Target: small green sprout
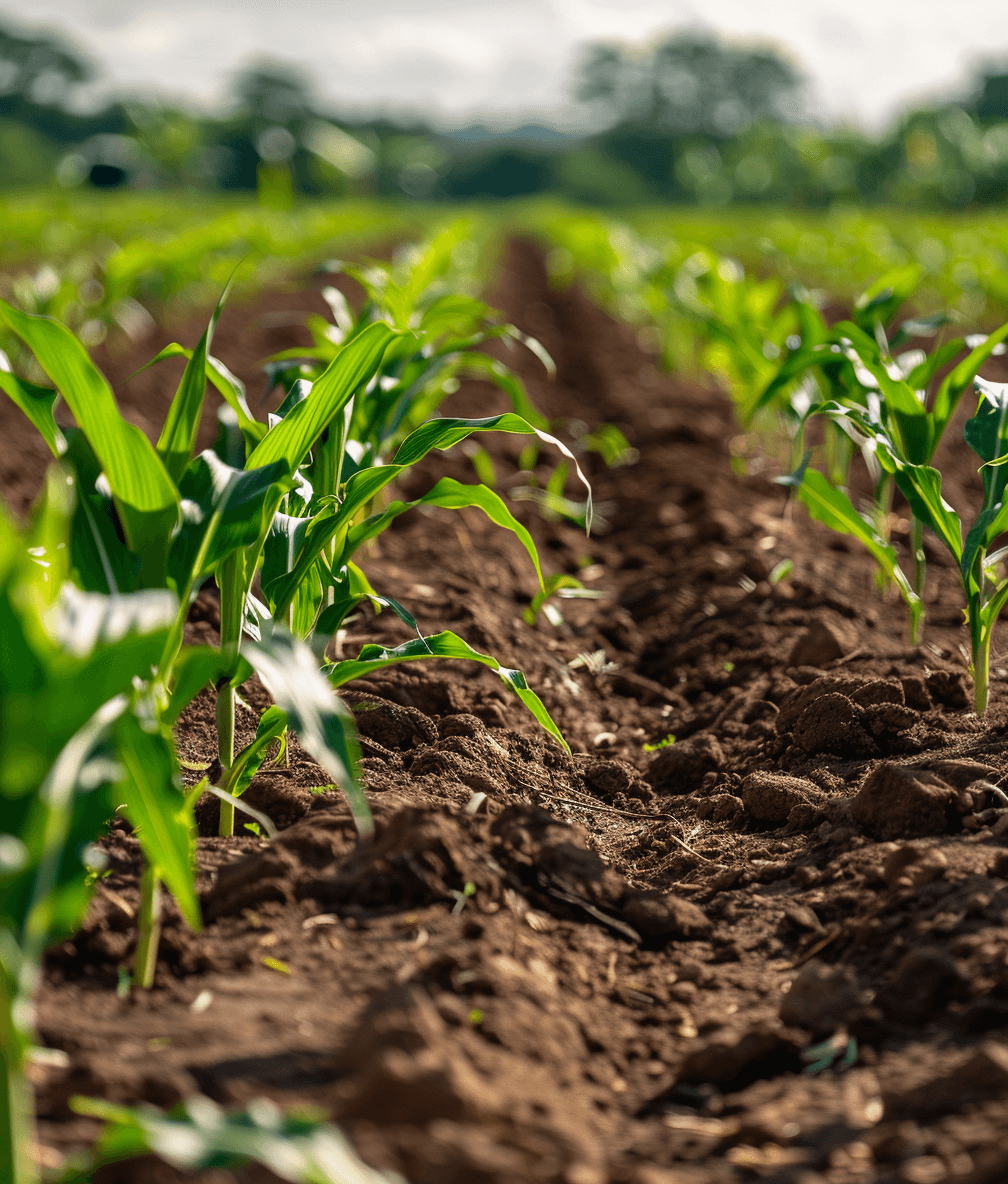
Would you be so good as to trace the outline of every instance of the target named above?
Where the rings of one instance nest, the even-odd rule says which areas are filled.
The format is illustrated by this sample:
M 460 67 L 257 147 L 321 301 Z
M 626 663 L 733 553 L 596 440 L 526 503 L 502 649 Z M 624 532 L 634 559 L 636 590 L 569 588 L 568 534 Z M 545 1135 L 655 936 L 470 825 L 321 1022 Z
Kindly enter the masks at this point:
M 663 749 L 669 747 L 675 743 L 676 738 L 674 734 L 669 734 L 660 741 L 654 744 L 645 743 L 642 747 L 645 753 L 652 753 Z
M 794 567 L 793 561 L 789 559 L 781 559 L 774 567 L 770 573 L 768 579 L 771 586 L 776 586 L 784 579 L 791 575 Z

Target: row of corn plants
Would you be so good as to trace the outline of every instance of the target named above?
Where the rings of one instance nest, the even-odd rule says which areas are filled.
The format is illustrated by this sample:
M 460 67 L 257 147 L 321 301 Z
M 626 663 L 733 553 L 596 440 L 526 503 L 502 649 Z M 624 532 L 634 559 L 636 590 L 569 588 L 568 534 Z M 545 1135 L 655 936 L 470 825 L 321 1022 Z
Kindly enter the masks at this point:
M 2 1028 L 5 1088 L 0 1177 L 22 1184 L 37 1176 L 30 1147 L 31 1106 L 25 1068 L 32 1051 L 32 995 L 45 947 L 79 928 L 102 855 L 96 842 L 113 811 L 124 814 L 139 839 L 144 862 L 133 984 L 146 989 L 154 983 L 163 887 L 172 892 L 191 927 L 201 925 L 194 885 L 194 804 L 205 790 L 221 799 L 220 832 L 230 835 L 243 792 L 288 728 L 346 795 L 363 841 L 374 831 L 367 800 L 355 773 L 359 755 L 353 721 L 335 691 L 356 677 L 402 662 L 443 658 L 475 660 L 493 669 L 560 744 L 565 740 L 524 677 L 447 630 L 424 638 L 406 606 L 371 585 L 359 562 L 364 545 L 414 506 L 473 507 L 519 538 L 538 574 L 542 598 L 570 579 L 544 579 L 533 539 L 491 488 L 444 478 L 415 501 L 388 500 L 391 483 L 424 457 L 488 430 L 522 434 L 557 448 L 582 476 L 572 453 L 548 433 L 514 374 L 478 349 L 495 338 L 549 357 L 477 298 L 452 287 L 452 261 L 465 228 L 456 225 L 405 259 L 352 270 L 367 295 L 357 312 L 332 288 L 332 323 L 315 324 L 316 347 L 269 362 L 284 399 L 265 424 L 253 415 L 241 384 L 211 349 L 226 289 L 196 347 L 169 346 L 153 362 L 184 354 L 185 370 L 155 445 L 121 417 L 107 382 L 67 326 L 0 301 L 0 321 L 52 384 L 35 383 L 8 364 L 0 369 L 0 386 L 39 430 L 55 457 L 26 536 L 0 519 L 0 612 L 5 614 L 0 674 L 0 791 L 11 805 L 0 840 Z M 161 1120 L 104 1109 L 114 1128 L 107 1148 L 134 1149 L 166 1137 L 164 1123 L 182 1124 L 199 1163 L 271 1141 L 248 1115 L 233 1122 L 198 1111 Z M 171 731 L 190 701 L 207 686 L 216 694 L 220 774 L 183 790 Z M 367 646 L 354 658 L 327 661 L 327 645 L 348 614 L 362 604 L 393 611 L 418 635 L 398 648 Z M 441 417 L 438 406 L 467 374 L 489 379 L 505 392 L 514 410 L 474 419 Z M 220 645 L 183 645 L 187 612 L 200 587 L 212 577 L 221 595 Z M 273 697 L 250 744 L 235 751 L 235 690 L 255 670 Z M 208 382 L 223 397 L 216 447 L 194 454 Z M 61 428 L 55 411 L 62 400 L 79 426 Z M 283 1137 L 315 1138 L 314 1127 L 286 1130 Z
M 989 334 L 956 335 L 954 311 L 915 316 L 914 304 L 922 279 L 922 267 L 910 262 L 885 273 L 855 300 L 849 317 L 829 324 L 822 311 L 826 299 L 794 282 L 749 277 L 735 260 L 720 258 L 706 246 L 663 251 L 630 230 L 587 217 L 571 225 L 550 226 L 555 272 L 560 280 L 582 274 L 620 315 L 656 334 L 655 343 L 669 367 L 715 373 L 732 399 L 740 429 L 774 435 L 783 442 L 776 452 L 788 470 L 778 481 L 790 487 L 817 520 L 860 541 L 876 561 L 880 587 L 896 586 L 909 608 L 911 641 L 922 639 L 926 566 L 922 532 L 929 529 L 955 560 L 963 591 L 977 713 L 985 711 L 988 702 L 990 648 L 994 625 L 1008 598 L 1008 583 L 1003 566 L 1008 550 L 994 546 L 1008 528 L 1005 494 L 1008 476 L 1008 386 L 985 381 L 978 372 L 993 354 L 1005 352 L 1008 323 Z M 968 524 L 943 498 L 935 454 L 961 401 L 970 392 L 977 398 L 976 412 L 965 425 L 965 441 L 977 455 L 985 496 Z M 911 567 L 905 572 L 889 536 L 895 490 L 909 503 Z M 851 463 L 860 452 L 871 480 L 873 498 L 856 504 L 850 488 Z M 823 447 L 805 448 L 805 428 L 813 418 L 823 422 Z

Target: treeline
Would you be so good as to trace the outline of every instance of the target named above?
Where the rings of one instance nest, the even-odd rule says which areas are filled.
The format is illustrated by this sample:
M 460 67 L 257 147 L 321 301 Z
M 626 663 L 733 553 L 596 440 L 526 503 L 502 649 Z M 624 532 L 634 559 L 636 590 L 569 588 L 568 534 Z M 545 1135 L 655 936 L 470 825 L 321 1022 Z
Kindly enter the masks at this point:
M 649 48 L 597 45 L 584 55 L 571 89 L 585 118 L 578 134 L 533 125 L 501 133 L 476 126 L 440 133 L 417 120 L 412 127 L 382 119 L 347 120 L 327 109 L 304 74 L 281 64 L 245 70 L 234 78 L 222 115 L 212 117 L 149 99 L 112 102 L 104 110 L 80 115 L 74 94 L 92 77 L 89 65 L 53 38 L 21 36 L 0 26 L 0 190 L 49 184 L 258 191 L 265 202 L 285 203 L 299 194 L 319 196 L 358 193 L 429 200 L 510 197 L 548 193 L 591 204 L 618 206 L 669 201 L 714 206 L 732 203 L 771 203 L 813 208 L 843 201 L 957 208 L 1002 201 L 1008 184 L 1008 74 L 988 73 L 963 88 L 962 100 L 910 112 L 878 138 L 847 129 L 823 129 L 808 118 L 801 75 L 773 51 L 731 47 L 706 34 L 677 34 Z

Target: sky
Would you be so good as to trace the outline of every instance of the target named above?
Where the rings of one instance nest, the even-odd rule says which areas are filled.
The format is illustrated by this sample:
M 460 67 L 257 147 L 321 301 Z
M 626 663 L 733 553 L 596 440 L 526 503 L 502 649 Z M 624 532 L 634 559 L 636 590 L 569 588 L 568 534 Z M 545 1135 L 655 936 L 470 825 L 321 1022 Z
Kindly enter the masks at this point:
M 446 123 L 538 120 L 568 125 L 577 118 L 567 95 L 572 72 L 585 44 L 602 39 L 641 43 L 672 31 L 701 27 L 736 43 L 775 46 L 808 77 L 812 112 L 824 122 L 856 124 L 869 131 L 881 129 L 896 113 L 928 98 L 960 95 L 973 69 L 986 59 L 1008 68 L 1008 32 L 996 18 L 998 0 L 746 0 L 383 0 L 380 5 L 347 0 L 95 0 L 0 0 L 0 14 L 31 30 L 46 27 L 63 32 L 103 70 L 102 90 L 186 97 L 209 109 L 220 104 L 232 71 L 263 56 L 300 64 L 314 76 L 321 94 L 344 112 L 416 113 Z

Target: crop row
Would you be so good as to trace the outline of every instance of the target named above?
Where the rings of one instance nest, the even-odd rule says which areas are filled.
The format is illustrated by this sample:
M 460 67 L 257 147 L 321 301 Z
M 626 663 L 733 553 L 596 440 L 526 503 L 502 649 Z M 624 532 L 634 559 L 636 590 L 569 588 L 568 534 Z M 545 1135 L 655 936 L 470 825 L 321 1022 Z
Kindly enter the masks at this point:
M 995 624 L 1008 599 L 1008 549 L 995 546 L 1008 527 L 1008 385 L 986 381 L 977 373 L 992 355 L 1005 353 L 1008 323 L 987 334 L 957 334 L 964 315 L 955 309 L 920 312 L 924 269 L 913 260 L 886 271 L 857 296 L 847 319 L 827 320 L 825 295 L 774 275 L 764 279 L 748 275 L 740 263 L 694 241 L 643 239 L 627 226 L 587 217 L 551 223 L 544 228 L 563 266 L 553 265 L 557 279 L 581 274 L 615 311 L 639 324 L 668 367 L 716 375 L 733 404 L 740 429 L 778 440 L 770 449 L 789 471 L 776 479 L 804 503 L 812 517 L 862 543 L 875 560 L 882 588 L 896 587 L 909 608 L 911 641 L 921 640 L 926 572 L 923 531 L 929 529 L 955 562 L 964 596 L 976 712 L 983 713 L 988 703 L 990 647 Z M 967 524 L 942 497 L 942 474 L 935 466 L 935 454 L 964 396 L 976 393 L 976 411 L 964 426 L 964 439 L 976 455 L 983 482 L 984 498 Z M 893 494 L 897 489 L 909 505 L 911 570 L 905 573 L 891 540 Z M 851 465 L 859 455 L 867 470 L 874 496 L 857 506 L 851 488 Z M 824 445 L 806 448 L 806 427 L 814 417 L 824 422 Z M 735 449 L 744 454 L 747 445 L 741 436 Z
M 564 739 L 524 676 L 447 631 L 424 637 L 408 609 L 386 590 L 373 588 L 359 562 L 365 545 L 413 507 L 475 508 L 520 540 L 540 580 L 533 614 L 553 592 L 578 593 L 577 581 L 563 574 L 545 579 L 533 539 L 490 486 L 445 478 L 412 502 L 389 497 L 393 482 L 424 457 L 487 431 L 515 433 L 559 451 L 584 483 L 575 455 L 549 433 L 514 373 L 479 348 L 495 339 L 528 348 L 553 367 L 543 348 L 451 282 L 467 226 L 459 223 L 393 263 L 346 268 L 366 294 L 355 311 L 336 288 L 325 289 L 332 319 L 312 321 L 315 346 L 274 356 L 268 364 L 283 400 L 265 424 L 251 413 L 243 386 L 211 350 L 227 287 L 196 346 L 170 345 L 149 364 L 182 355 L 187 365 L 155 445 L 122 418 L 105 379 L 67 325 L 0 301 L 0 325 L 19 343 L 22 365 L 0 367 L 0 386 L 40 432 L 54 455 L 48 478 L 25 531 L 0 514 L 0 790 L 6 804 L 0 846 L 0 1042 L 6 1071 L 0 1178 L 20 1184 L 36 1179 L 26 1066 L 35 1051 L 31 1003 L 44 949 L 79 928 L 103 861 L 98 839 L 113 812 L 125 816 L 139 840 L 144 863 L 133 988 L 150 988 L 157 964 L 162 892 L 170 890 L 190 927 L 201 926 L 194 880 L 194 805 L 205 791 L 220 798 L 220 834 L 233 834 L 235 809 L 247 811 L 272 834 L 270 819 L 242 804 L 242 795 L 263 764 L 283 759 L 288 729 L 345 794 L 362 840 L 373 832 L 372 818 L 357 773 L 359 755 L 354 720 L 335 692 L 356 677 L 402 662 L 463 658 L 491 667 L 560 745 Z M 146 1146 L 179 1146 L 165 1122 L 184 1126 L 192 1167 L 225 1152 L 259 1156 L 283 1134 L 306 1168 L 291 1179 L 349 1179 L 346 1152 L 333 1133 L 247 1114 L 233 1121 L 196 1109 L 166 1120 L 83 1101 L 77 1107 L 110 1118 L 113 1131 L 94 1154 L 114 1158 Z M 172 729 L 195 696 L 208 687 L 216 697 L 219 772 L 183 789 Z M 365 605 L 395 613 L 417 636 L 396 648 L 368 645 L 354 658 L 329 659 L 327 645 L 350 614 Z M 476 420 L 440 416 L 439 406 L 467 375 L 495 383 L 514 410 Z M 212 577 L 220 594 L 220 645 L 183 645 L 187 611 L 203 583 Z M 249 745 L 235 748 L 235 690 L 255 671 L 273 696 Z M 222 395 L 216 445 L 193 455 L 208 383 Z M 78 426 L 62 427 L 55 412 L 62 401 Z M 335 1167 L 329 1176 L 319 1168 L 322 1143 Z M 584 525 L 591 526 L 591 497 L 585 481 Z

